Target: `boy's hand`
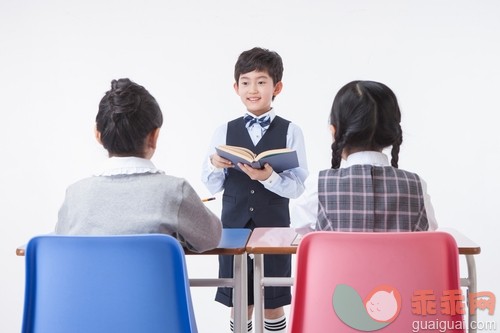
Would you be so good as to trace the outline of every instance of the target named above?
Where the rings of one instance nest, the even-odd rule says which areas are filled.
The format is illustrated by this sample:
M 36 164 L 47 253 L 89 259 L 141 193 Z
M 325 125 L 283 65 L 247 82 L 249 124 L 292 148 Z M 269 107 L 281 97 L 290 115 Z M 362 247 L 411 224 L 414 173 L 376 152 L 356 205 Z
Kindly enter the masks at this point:
M 219 156 L 218 154 L 214 154 L 210 156 L 210 161 L 214 167 L 219 168 L 230 168 L 234 167 L 234 166 L 231 161 L 228 160 Z
M 271 166 L 267 163 L 265 165 L 263 169 L 256 169 L 246 164 L 238 163 L 238 165 L 242 171 L 248 175 L 252 180 L 257 180 L 262 181 L 266 180 L 270 177 L 273 172 L 273 170 Z

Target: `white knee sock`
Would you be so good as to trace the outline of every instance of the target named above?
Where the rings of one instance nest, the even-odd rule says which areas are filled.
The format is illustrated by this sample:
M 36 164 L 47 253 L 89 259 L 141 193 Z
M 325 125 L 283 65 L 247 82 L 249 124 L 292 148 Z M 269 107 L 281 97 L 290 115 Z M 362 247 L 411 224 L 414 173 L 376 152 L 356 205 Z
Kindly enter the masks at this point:
M 253 328 L 252 321 L 253 320 L 248 320 L 247 325 L 247 332 L 250 333 L 251 333 Z M 231 333 L 234 332 L 234 323 L 233 319 L 230 319 L 230 331 Z
M 286 333 L 286 317 L 284 314 L 282 317 L 275 319 L 265 319 L 264 322 L 264 332 L 267 333 Z

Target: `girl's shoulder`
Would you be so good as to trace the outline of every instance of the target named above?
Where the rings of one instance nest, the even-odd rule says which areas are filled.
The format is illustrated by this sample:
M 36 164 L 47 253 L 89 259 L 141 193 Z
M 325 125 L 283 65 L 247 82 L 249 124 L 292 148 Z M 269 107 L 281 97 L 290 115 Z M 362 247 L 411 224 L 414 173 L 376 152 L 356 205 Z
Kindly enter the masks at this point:
M 388 166 L 365 164 L 357 164 L 346 167 L 341 167 L 337 169 L 326 169 L 319 171 L 319 177 L 334 177 L 338 176 L 341 177 L 358 176 L 364 174 L 371 174 L 375 173 L 379 175 L 381 174 L 386 175 L 390 175 L 398 177 L 406 177 L 418 179 L 420 178 L 417 173 L 402 169 L 396 168 L 392 166 Z

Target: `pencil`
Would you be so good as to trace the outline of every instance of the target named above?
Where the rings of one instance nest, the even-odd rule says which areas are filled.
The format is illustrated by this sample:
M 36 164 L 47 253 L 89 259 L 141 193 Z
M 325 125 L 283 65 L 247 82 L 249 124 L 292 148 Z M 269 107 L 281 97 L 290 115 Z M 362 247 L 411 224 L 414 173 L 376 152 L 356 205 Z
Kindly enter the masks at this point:
M 208 197 L 210 198 L 206 198 L 202 199 L 202 203 L 203 202 L 211 201 L 217 199 L 214 197 Z

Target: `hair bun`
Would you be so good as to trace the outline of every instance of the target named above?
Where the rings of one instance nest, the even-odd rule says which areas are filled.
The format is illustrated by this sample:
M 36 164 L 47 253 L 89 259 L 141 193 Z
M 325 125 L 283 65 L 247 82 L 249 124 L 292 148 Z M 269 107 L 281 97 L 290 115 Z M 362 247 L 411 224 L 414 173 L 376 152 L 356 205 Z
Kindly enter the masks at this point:
M 111 80 L 111 89 L 106 92 L 99 104 L 99 109 L 96 119 L 96 128 L 101 134 L 101 140 L 105 149 L 111 154 L 125 156 L 142 156 L 146 137 L 153 130 L 161 127 L 163 120 L 162 114 L 158 104 L 154 98 L 145 88 L 126 78 Z
M 112 80 L 111 85 L 111 91 L 117 93 L 119 93 L 125 90 L 133 84 L 128 78 L 125 78 L 117 80 Z
M 108 95 L 108 100 L 111 108 L 110 109 L 112 115 L 111 119 L 116 122 L 122 119 L 122 115 L 126 114 L 130 114 L 136 112 L 139 107 L 141 103 L 141 97 L 136 91 L 141 87 L 135 84 L 127 78 L 122 79 L 114 80 L 111 81 L 111 89 Z

